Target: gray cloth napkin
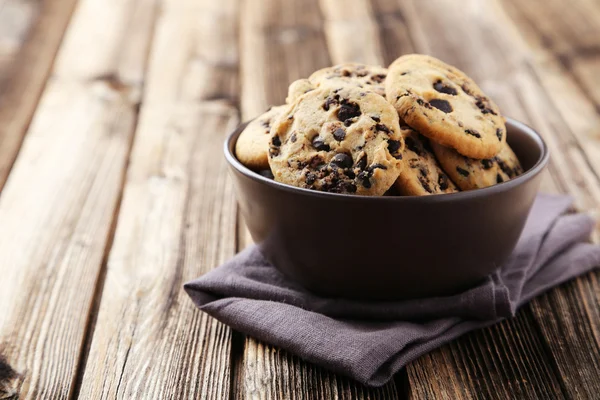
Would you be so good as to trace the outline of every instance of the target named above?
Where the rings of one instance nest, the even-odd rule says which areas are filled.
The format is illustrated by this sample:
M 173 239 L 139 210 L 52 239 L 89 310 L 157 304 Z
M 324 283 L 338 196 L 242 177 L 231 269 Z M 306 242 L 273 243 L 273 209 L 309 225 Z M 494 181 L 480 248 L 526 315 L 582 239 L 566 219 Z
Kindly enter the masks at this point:
M 564 196 L 538 195 L 521 237 L 512 255 L 503 267 L 478 286 L 454 296 L 390 302 L 366 302 L 321 297 L 311 293 L 286 277 L 266 261 L 255 246 L 248 248 L 226 263 L 203 276 L 183 286 L 199 309 L 237 330 L 292 352 L 307 360 L 371 386 L 382 386 L 407 363 L 467 332 L 490 325 L 515 314 L 517 308 L 544 291 L 600 265 L 600 246 L 585 243 L 595 225 L 590 217 L 580 214 L 565 214 L 573 200 Z

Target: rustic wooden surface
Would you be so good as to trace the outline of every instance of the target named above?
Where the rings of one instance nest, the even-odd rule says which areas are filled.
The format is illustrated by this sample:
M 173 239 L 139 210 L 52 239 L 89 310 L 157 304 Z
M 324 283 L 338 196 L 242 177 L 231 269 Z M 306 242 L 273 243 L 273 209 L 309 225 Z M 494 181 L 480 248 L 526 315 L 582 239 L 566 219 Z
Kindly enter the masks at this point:
M 465 336 L 413 362 L 386 386 L 372 390 L 303 361 L 294 355 L 231 330 L 194 308 L 181 289 L 182 283 L 209 270 L 251 242 L 238 212 L 220 148 L 225 135 L 239 122 L 284 101 L 288 83 L 332 63 L 347 61 L 387 64 L 404 52 L 432 53 L 468 72 L 499 104 L 503 112 L 540 130 L 553 154 L 542 184 L 544 191 L 573 194 L 577 209 L 600 213 L 600 2 L 596 0 L 426 0 L 309 0 L 294 2 L 277 0 L 0 0 L 0 277 L 0 354 L 18 374 L 0 384 L 0 398 L 50 399 L 143 398 L 291 398 L 438 399 L 539 398 L 595 399 L 600 391 L 600 275 L 596 271 L 555 289 L 526 305 L 514 319 Z M 600 225 L 593 239 L 600 239 Z

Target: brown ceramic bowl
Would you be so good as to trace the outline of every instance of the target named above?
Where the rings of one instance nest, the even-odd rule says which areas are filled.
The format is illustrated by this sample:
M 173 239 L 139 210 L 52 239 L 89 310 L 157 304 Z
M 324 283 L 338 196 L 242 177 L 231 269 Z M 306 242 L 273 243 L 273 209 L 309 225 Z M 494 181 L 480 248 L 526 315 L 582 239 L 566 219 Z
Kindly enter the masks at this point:
M 415 197 L 372 197 L 325 193 L 286 185 L 264 177 L 243 166 L 234 155 L 235 142 L 245 125 L 240 126 L 226 141 L 224 151 L 231 170 L 241 210 L 253 238 L 264 254 L 280 271 L 312 291 L 327 296 L 363 299 L 398 299 L 451 294 L 476 283 L 496 269 L 507 259 L 517 242 L 539 187 L 541 172 L 549 161 L 548 149 L 539 134 L 525 124 L 509 119 L 507 123 L 509 143 L 521 161 L 526 172 L 517 178 L 491 187 L 458 193 Z

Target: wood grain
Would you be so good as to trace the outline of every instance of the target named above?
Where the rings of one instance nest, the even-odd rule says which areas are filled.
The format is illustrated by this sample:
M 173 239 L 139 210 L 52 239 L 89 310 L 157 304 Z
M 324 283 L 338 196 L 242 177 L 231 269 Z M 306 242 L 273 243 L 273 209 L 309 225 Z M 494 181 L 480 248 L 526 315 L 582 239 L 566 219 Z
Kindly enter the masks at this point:
M 354 0 L 350 7 L 345 0 L 321 0 L 320 4 L 324 18 L 324 25 L 330 56 L 333 64 L 338 64 L 346 62 L 353 62 L 377 65 L 382 65 L 381 50 L 379 39 L 377 24 L 371 8 L 371 3 L 367 0 Z
M 65 30 L 77 0 L 56 0 L 41 2 L 35 2 L 24 0 L 6 0 L 0 3 L 0 189 L 3 187 L 16 157 L 44 87 Z
M 340 376 L 308 363 L 285 351 L 268 345 L 251 338 L 247 338 L 245 344 L 242 395 L 238 398 L 257 399 L 338 399 L 395 399 L 400 398 L 394 383 L 375 389 L 365 387 L 348 378 Z
M 235 254 L 236 205 L 221 149 L 224 138 L 238 123 L 237 111 L 229 103 L 236 98 L 237 56 L 236 22 L 237 5 L 235 0 L 216 3 L 207 0 L 200 2 L 169 2 L 163 7 L 152 48 L 147 82 L 114 240 L 108 259 L 108 269 L 97 321 L 80 393 L 80 398 L 183 398 L 222 399 L 230 394 L 231 330 L 195 308 L 182 288 L 183 283 L 203 274 Z
M 120 193 L 136 117 L 136 107 L 128 86 L 113 79 L 80 80 L 75 77 L 57 78 L 48 82 L 13 170 L 0 199 L 0 275 L 0 309 L 8 311 L 0 314 L 0 346 L 10 365 L 21 375 L 14 383 L 13 390 L 19 398 L 67 398 L 72 394 L 81 350 L 85 337 L 90 309 Z M 95 40 L 94 32 L 112 22 L 99 17 L 84 24 L 78 23 L 88 9 L 105 0 L 84 0 L 73 18 L 76 29 L 70 29 L 66 36 L 75 36 L 88 43 Z M 81 49 L 66 45 L 61 48 L 59 60 L 82 57 Z M 131 52 L 144 51 L 134 42 L 127 42 L 116 36 L 117 45 L 112 48 Z M 120 1 L 113 6 L 130 10 L 132 2 Z M 143 56 L 138 64 L 130 66 L 144 71 Z M 107 48 L 97 39 L 97 51 Z
M 380 47 L 381 55 L 378 57 L 382 59 L 384 67 L 390 64 L 401 55 L 415 52 L 413 41 L 410 35 L 410 31 L 408 28 L 408 23 L 401 5 L 399 1 L 393 0 L 371 0 L 373 17 L 375 19 L 378 29 Z
M 294 80 L 307 77 L 317 69 L 331 65 L 323 30 L 323 21 L 317 0 L 310 0 L 299 2 L 287 2 L 283 0 L 243 0 L 240 25 L 241 71 L 241 108 L 243 120 L 253 118 L 266 110 L 270 105 L 284 104 L 289 84 Z

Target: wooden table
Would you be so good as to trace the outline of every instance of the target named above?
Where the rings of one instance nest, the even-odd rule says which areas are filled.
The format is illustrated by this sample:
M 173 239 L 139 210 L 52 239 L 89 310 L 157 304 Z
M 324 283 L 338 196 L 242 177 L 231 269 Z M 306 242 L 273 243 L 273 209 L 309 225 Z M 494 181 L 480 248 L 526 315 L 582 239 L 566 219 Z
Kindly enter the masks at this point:
M 417 360 L 385 387 L 370 389 L 309 364 L 284 351 L 239 334 L 194 308 L 181 286 L 222 262 L 251 242 L 239 215 L 221 149 L 224 137 L 241 121 L 284 101 L 288 83 L 321 67 L 348 60 L 386 65 L 407 51 L 430 53 L 467 71 L 499 104 L 505 114 L 532 125 L 544 135 L 553 155 L 542 190 L 573 194 L 578 209 L 598 212 L 600 193 L 600 0 L 301 0 L 0 0 L 0 309 L 0 352 L 19 375 L 0 384 L 0 398 L 47 399 L 275 398 L 464 399 L 495 398 L 588 399 L 600 397 L 600 275 L 594 272 L 543 295 L 521 310 L 516 318 L 468 335 Z

